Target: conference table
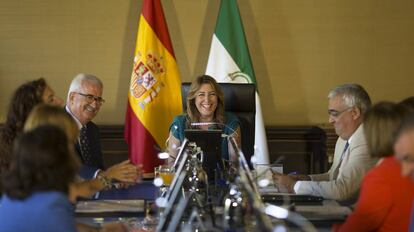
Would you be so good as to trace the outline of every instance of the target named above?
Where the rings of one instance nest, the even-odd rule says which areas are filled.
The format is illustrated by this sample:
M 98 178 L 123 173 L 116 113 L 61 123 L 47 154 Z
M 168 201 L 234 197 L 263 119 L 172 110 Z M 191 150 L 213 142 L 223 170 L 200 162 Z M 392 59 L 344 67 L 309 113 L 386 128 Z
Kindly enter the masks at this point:
M 158 192 L 158 188 L 153 185 L 152 181 L 147 180 L 125 189 L 114 189 L 101 191 L 96 199 L 88 199 L 80 200 L 76 206 L 76 218 L 78 222 L 94 225 L 99 225 L 107 222 L 116 221 L 121 221 L 127 224 L 135 224 L 140 221 L 145 217 L 146 208 L 149 202 L 154 202 Z M 308 202 L 305 204 L 296 203 L 293 208 L 291 204 L 289 209 L 301 215 L 311 222 L 319 230 L 324 230 L 328 231 L 332 224 L 343 222 L 351 211 L 348 207 L 339 205 L 337 202 L 330 200 L 325 200 L 321 203 L 316 203 Z
M 105 190 L 98 193 L 97 196 L 92 199 L 80 199 L 76 205 L 76 220 L 79 222 L 91 225 L 100 225 L 108 222 L 117 221 L 121 221 L 127 223 L 136 222 L 143 219 L 145 216 L 146 207 L 148 206 L 148 202 L 154 202 L 158 192 L 158 188 L 153 185 L 152 181 L 143 181 L 125 189 L 115 189 Z

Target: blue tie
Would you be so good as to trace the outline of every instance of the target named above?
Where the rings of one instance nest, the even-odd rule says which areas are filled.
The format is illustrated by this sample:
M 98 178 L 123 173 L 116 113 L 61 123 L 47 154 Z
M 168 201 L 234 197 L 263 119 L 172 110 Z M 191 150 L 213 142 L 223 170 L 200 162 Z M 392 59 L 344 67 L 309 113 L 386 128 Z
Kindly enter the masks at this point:
M 94 166 L 94 161 L 90 153 L 90 149 L 87 134 L 87 130 L 86 126 L 83 126 L 80 131 L 80 144 L 81 156 L 85 165 Z
M 342 153 L 339 165 L 341 164 L 343 159 L 345 155 L 345 153 L 347 150 L 349 146 L 349 142 L 347 141 L 345 145 L 344 149 Z

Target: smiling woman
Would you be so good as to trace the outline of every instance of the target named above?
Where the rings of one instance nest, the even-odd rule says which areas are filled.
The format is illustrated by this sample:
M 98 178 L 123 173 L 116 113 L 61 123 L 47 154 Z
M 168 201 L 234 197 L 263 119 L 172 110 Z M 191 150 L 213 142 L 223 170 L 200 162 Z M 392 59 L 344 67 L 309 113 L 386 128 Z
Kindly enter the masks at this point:
M 211 85 L 207 84 L 202 84 L 201 88 L 196 92 L 195 101 L 195 105 L 200 115 L 200 121 L 203 122 L 211 122 L 213 119 L 215 115 L 214 114 L 217 107 L 217 96 L 215 90 Z
M 190 119 L 188 123 L 199 122 L 213 122 L 223 123 L 224 103 L 224 95 L 220 87 L 215 80 L 215 79 L 207 75 L 203 75 L 198 77 L 191 85 L 186 101 L 187 103 L 187 113 Z
M 241 148 L 240 125 L 240 120 L 234 115 L 224 111 L 224 95 L 222 90 L 213 77 L 207 75 L 203 75 L 196 78 L 191 85 L 186 100 L 187 106 L 187 110 L 186 114 L 176 116 L 170 128 L 170 134 L 167 142 L 168 144 L 168 151 L 173 157 L 177 153 L 177 149 L 184 139 L 184 133 L 185 129 L 199 129 L 204 130 L 217 129 L 222 130 L 223 134 L 234 137 Z M 228 140 L 223 137 L 221 147 L 221 154 L 223 159 L 230 159 Z M 232 156 L 230 160 L 234 160 Z

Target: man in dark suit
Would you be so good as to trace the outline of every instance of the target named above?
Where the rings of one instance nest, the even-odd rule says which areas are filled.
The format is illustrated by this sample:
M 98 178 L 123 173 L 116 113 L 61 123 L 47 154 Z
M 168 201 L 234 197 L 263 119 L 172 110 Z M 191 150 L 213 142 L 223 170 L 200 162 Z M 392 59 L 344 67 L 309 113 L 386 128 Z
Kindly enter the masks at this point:
M 93 75 L 81 73 L 74 77 L 69 88 L 65 110 L 74 118 L 80 129 L 80 135 L 75 147 L 83 164 L 80 171 L 80 175 L 82 178 L 89 179 L 93 178 L 100 174 L 111 180 L 116 180 L 124 182 L 135 182 L 137 179 L 140 172 L 140 168 L 134 165 L 128 160 L 124 161 L 109 168 L 105 171 L 103 171 L 103 161 L 102 154 L 99 131 L 98 127 L 91 121 L 98 113 L 102 104 L 106 101 L 102 98 L 103 90 L 103 85 L 99 78 Z

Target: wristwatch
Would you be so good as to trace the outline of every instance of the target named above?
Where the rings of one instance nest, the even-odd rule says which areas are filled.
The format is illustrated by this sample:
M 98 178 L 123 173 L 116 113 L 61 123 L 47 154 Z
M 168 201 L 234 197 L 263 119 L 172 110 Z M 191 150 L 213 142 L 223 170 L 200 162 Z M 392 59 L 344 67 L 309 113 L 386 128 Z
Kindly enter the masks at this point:
M 104 190 L 111 189 L 112 185 L 112 180 L 105 175 L 104 172 L 100 171 L 97 175 L 97 177 L 96 178 L 101 182 L 104 187 Z

